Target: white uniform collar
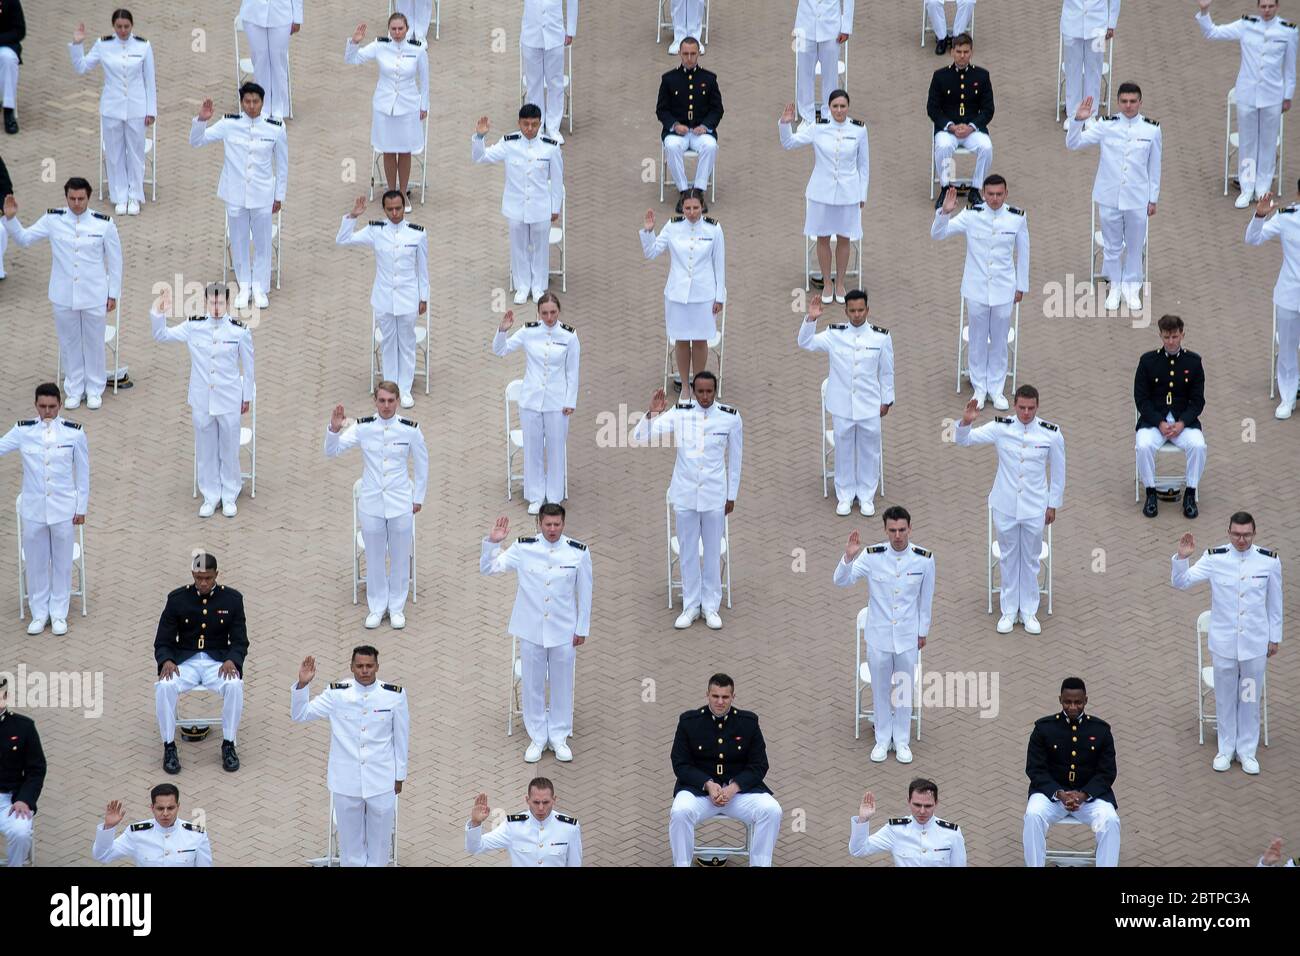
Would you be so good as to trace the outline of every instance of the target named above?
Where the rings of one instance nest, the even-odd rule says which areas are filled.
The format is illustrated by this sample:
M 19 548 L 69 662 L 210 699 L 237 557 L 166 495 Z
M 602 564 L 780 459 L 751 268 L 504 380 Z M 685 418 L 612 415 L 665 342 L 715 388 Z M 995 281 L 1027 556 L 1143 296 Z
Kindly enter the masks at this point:
M 376 411 L 375 420 L 382 425 L 384 424 L 388 424 L 397 422 L 399 418 L 399 414 L 395 411 L 392 417 L 386 419 Z

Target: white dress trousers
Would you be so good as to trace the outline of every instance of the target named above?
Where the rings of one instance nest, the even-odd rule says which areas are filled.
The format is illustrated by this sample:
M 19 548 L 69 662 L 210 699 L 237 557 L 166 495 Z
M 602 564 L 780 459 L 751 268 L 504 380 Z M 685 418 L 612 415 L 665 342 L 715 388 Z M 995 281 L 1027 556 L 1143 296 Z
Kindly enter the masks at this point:
M 1199 480 L 1204 470 L 1207 448 L 1201 428 L 1186 428 L 1171 442 L 1184 453 L 1186 462 L 1185 480 L 1187 488 L 1194 489 L 1199 487 Z M 1144 488 L 1155 487 L 1155 459 L 1157 451 L 1166 441 L 1158 428 L 1144 428 L 1136 431 L 1135 445 L 1138 474 Z M 1166 421 L 1173 421 L 1173 414 L 1167 414 Z
M 798 113 L 803 123 L 812 123 L 818 110 L 829 117 L 829 97 L 831 92 L 838 88 L 839 80 L 838 66 L 839 60 L 839 45 L 836 37 L 820 41 L 795 37 L 796 65 L 796 102 Z M 820 101 L 815 95 L 816 70 L 819 64 L 822 79 Z
M 53 309 L 64 373 L 63 387 L 66 397 L 89 396 L 102 396 L 107 384 L 105 333 L 107 314 L 104 308 L 72 309 L 55 305 Z
M 956 0 L 956 9 L 951 32 L 948 30 L 943 0 L 925 0 L 925 8 L 929 16 L 932 28 L 937 38 L 943 38 L 949 36 L 955 36 L 969 30 L 971 24 L 975 0 Z
M 394 12 L 401 13 L 407 17 L 410 30 L 408 35 L 424 40 L 428 33 L 433 19 L 435 0 L 396 0 L 394 7 Z
M 960 138 L 945 130 L 941 130 L 934 134 L 934 162 L 940 186 L 946 188 L 952 178 L 953 163 L 952 158 L 958 146 L 974 151 L 976 155 L 976 163 L 972 181 L 974 188 L 981 189 L 985 178 L 988 174 L 993 154 L 992 138 L 985 132 L 974 130 L 967 136 Z
M 220 676 L 221 662 L 215 660 L 205 653 L 201 652 L 178 664 L 178 672 L 169 680 L 160 679 L 155 682 L 156 714 L 163 744 L 174 743 L 175 737 L 179 694 L 201 689 L 216 694 L 222 698 L 222 712 L 221 719 L 223 739 L 234 743 L 242 712 L 244 692 L 244 684 L 241 677 L 226 679 Z
M 722 595 L 721 578 L 721 545 L 725 524 L 725 510 L 701 511 L 675 507 L 677 537 L 679 541 L 679 567 L 681 575 L 684 610 L 702 609 L 706 612 L 718 612 Z M 700 548 L 702 540 L 703 546 L 702 555 Z
M 29 607 L 33 619 L 67 620 L 70 601 L 71 575 L 75 529 L 70 520 L 46 524 L 24 519 L 22 541 L 24 555 Z
M 718 144 L 714 134 L 689 132 L 684 135 L 670 134 L 663 138 L 663 146 L 670 175 L 680 193 L 690 187 L 703 190 L 707 189 L 716 160 Z M 693 183 L 689 182 L 686 175 L 684 154 L 688 150 L 694 150 L 698 155 Z
M 1004 393 L 1009 363 L 1008 335 L 1015 303 L 1011 302 L 991 306 L 968 298 L 966 302 L 968 325 L 968 371 L 973 391 L 991 396 Z
M 674 41 L 679 42 L 688 37 L 694 37 L 702 42 L 701 34 L 703 27 L 704 8 L 706 0 L 671 0 L 671 9 L 674 33 Z
M 834 416 L 832 420 L 835 443 L 834 480 L 837 501 L 851 503 L 855 497 L 862 502 L 872 502 L 879 484 L 881 449 L 881 419 L 877 417 L 858 420 Z
M 573 713 L 576 655 L 576 649 L 571 642 L 549 647 L 531 640 L 519 640 L 522 689 L 521 706 L 523 710 L 525 727 L 531 741 L 537 744 L 562 744 L 573 734 Z M 546 692 L 548 681 L 550 690 L 549 707 Z
M 413 545 L 413 514 L 409 513 L 392 518 L 372 515 L 360 510 L 358 515 L 366 553 L 366 594 L 369 613 L 402 613 L 409 593 L 410 573 L 410 561 Z
M 15 109 L 20 66 L 18 56 L 11 47 L 0 47 L 0 104 L 5 109 Z
M 543 110 L 543 124 L 546 130 L 552 134 L 558 131 L 563 117 L 565 48 L 561 46 L 553 48 L 544 48 L 521 45 L 526 87 L 526 102 L 536 105 Z
M 550 232 L 550 221 L 528 223 L 512 219 L 508 223 L 512 281 L 516 289 L 532 290 L 536 299 L 549 287 Z
M 5 840 L 7 867 L 20 867 L 26 864 L 32 841 L 33 817 L 23 818 L 9 812 L 13 802 L 12 794 L 8 792 L 0 792 L 0 837 Z M 1 53 L 9 48 L 0 48 Z
M 1041 515 L 1036 518 L 1017 519 L 994 508 L 992 513 L 994 528 L 1000 551 L 1000 615 L 1014 617 L 1019 613 L 1022 618 L 1037 614 L 1040 598 L 1038 578 L 1045 517 Z
M 1146 276 L 1143 259 L 1147 240 L 1148 218 L 1146 208 L 1120 209 L 1110 205 L 1098 204 L 1098 217 L 1100 221 L 1103 244 L 1103 255 L 1102 272 L 1110 283 L 1141 284 Z
M 916 665 L 919 649 L 915 647 L 901 654 L 867 644 L 868 663 L 872 684 L 872 695 L 876 745 L 887 745 L 892 741 L 896 749 L 909 747 Z
M 1068 812 L 1060 801 L 1054 801 L 1039 792 L 1029 797 L 1024 817 L 1023 840 L 1026 867 L 1045 867 L 1046 835 L 1049 827 L 1069 816 L 1079 820 L 1091 828 L 1096 836 L 1096 866 L 1101 867 L 1118 867 L 1120 847 L 1120 819 L 1113 804 L 1099 798 L 1084 802 L 1076 811 Z
M 230 239 L 232 261 L 236 278 L 242 288 L 250 287 L 265 294 L 271 287 L 272 230 L 273 216 L 271 207 L 253 208 L 227 204 L 227 227 Z
M 707 795 L 683 790 L 675 795 L 670 813 L 669 835 L 674 867 L 691 867 L 696 825 L 719 814 L 755 827 L 749 862 L 750 867 L 771 867 L 774 847 L 781 828 L 782 809 L 775 797 L 768 793 L 750 792 L 737 793 L 728 803 L 720 807 L 713 804 Z
M 1064 107 L 1067 115 L 1072 115 L 1086 98 L 1091 97 L 1093 101 L 1092 116 L 1096 116 L 1101 107 L 1101 81 L 1106 41 L 1088 37 L 1063 36 L 1063 62 L 1065 74 L 1065 94 Z
M 374 796 L 363 797 L 332 793 L 337 824 L 340 867 L 386 867 L 390 861 L 396 811 L 396 793 L 391 791 Z
M 292 25 L 303 21 L 303 0 L 243 0 L 239 15 L 249 44 L 256 82 L 263 87 L 266 93 L 264 107 L 271 118 L 282 119 L 290 113 L 288 48 Z

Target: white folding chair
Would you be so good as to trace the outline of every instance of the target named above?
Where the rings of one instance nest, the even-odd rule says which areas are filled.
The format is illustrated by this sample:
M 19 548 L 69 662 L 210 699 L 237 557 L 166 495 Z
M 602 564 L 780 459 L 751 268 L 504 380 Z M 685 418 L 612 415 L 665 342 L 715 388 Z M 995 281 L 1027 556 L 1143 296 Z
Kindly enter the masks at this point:
M 327 830 L 327 844 L 325 857 L 308 859 L 307 864 L 314 867 L 337 867 L 341 865 L 338 843 L 337 826 L 337 816 L 334 803 L 334 797 L 331 792 L 329 807 L 329 822 Z M 394 799 L 393 828 L 389 863 L 393 866 L 399 866 L 397 837 L 399 816 L 400 793 Z
M 80 599 L 82 617 L 87 616 L 87 592 L 85 562 L 84 525 L 76 525 L 76 537 L 73 543 L 72 570 L 76 582 L 69 595 Z M 28 594 L 26 589 L 25 566 L 25 553 L 22 542 L 23 538 L 22 497 L 21 493 L 15 498 L 16 526 L 16 533 L 18 552 L 18 564 L 17 568 L 19 597 L 19 616 L 21 621 L 26 618 L 28 609 Z
M 154 124 L 145 126 L 144 162 L 145 166 L 143 184 L 151 188 L 150 201 L 156 201 L 157 173 L 157 123 L 156 118 Z M 100 122 L 99 145 L 99 182 L 97 195 L 100 200 L 104 200 L 104 188 L 107 177 L 106 151 L 103 132 L 103 119 L 101 115 Z
M 845 278 L 856 278 L 856 288 L 863 289 L 863 262 L 862 241 L 861 237 L 855 240 L 850 240 L 850 252 L 849 263 L 845 270 Z M 805 267 L 805 291 L 809 291 L 814 277 L 820 278 L 825 285 L 828 281 L 821 274 L 819 265 L 814 269 L 814 262 L 817 238 L 804 235 Z M 833 257 L 839 242 L 838 237 L 832 237 L 831 242 Z
M 418 162 L 420 173 L 419 188 L 421 205 L 425 202 L 427 187 L 427 180 L 428 144 L 431 109 L 422 122 L 424 137 L 424 145 L 422 149 L 415 153 L 413 161 Z M 372 162 L 370 179 L 369 200 L 373 202 L 376 192 L 376 184 L 381 185 L 381 191 L 387 191 L 390 187 L 383 169 L 382 158 L 384 154 L 372 148 Z
M 354 483 L 352 498 L 352 582 L 353 604 L 357 606 L 359 589 L 365 586 L 365 580 L 362 574 L 362 559 L 371 560 L 365 553 L 365 544 L 360 525 L 358 507 L 358 501 L 363 480 L 359 479 Z M 418 588 L 417 567 L 418 543 L 417 538 L 418 526 L 417 515 L 413 515 L 412 528 L 412 546 L 410 558 L 410 595 L 412 603 L 418 603 Z
M 827 88 L 827 81 L 822 75 L 822 70 L 820 60 L 816 64 L 814 70 L 814 103 L 821 103 L 824 99 L 825 95 L 835 89 L 847 89 L 848 79 L 848 41 L 842 44 L 838 44 L 839 50 L 837 61 L 837 75 L 831 87 Z M 794 50 L 796 72 L 794 102 L 798 103 L 798 51 Z M 822 96 L 817 96 L 817 84 L 820 80 L 823 91 Z M 811 54 L 815 55 L 815 44 L 812 44 Z M 817 111 L 821 113 L 821 107 L 817 106 Z
M 970 379 L 968 362 L 970 333 L 967 319 L 965 299 L 963 295 L 959 311 L 959 332 L 957 350 L 957 365 L 956 392 L 961 393 L 963 379 Z M 1007 335 L 1007 346 L 1010 350 L 1007 375 L 1011 378 L 1010 392 L 1014 392 L 1017 385 L 1020 312 L 1020 303 L 1015 303 L 1012 322 L 1009 327 Z
M 1091 247 L 1090 282 L 1095 283 L 1098 278 L 1105 278 L 1102 271 L 1104 256 L 1104 243 L 1098 215 L 1097 205 L 1094 201 L 1091 205 L 1092 210 L 1090 231 Z M 1143 274 L 1143 284 L 1148 283 L 1150 275 L 1149 266 L 1149 249 L 1150 223 L 1148 219 L 1148 226 L 1145 237 L 1142 256 Z
M 874 689 L 873 693 L 873 709 L 863 709 L 863 691 L 871 686 L 871 679 L 869 663 L 864 654 L 866 642 L 866 627 L 869 614 L 869 607 L 863 607 L 857 615 L 855 634 L 855 740 L 860 739 L 860 725 L 863 720 L 874 724 Z M 915 724 L 915 738 L 919 743 L 921 736 L 922 708 L 922 650 L 918 649 L 912 699 L 912 720 Z
M 1205 741 L 1205 730 L 1207 725 L 1214 725 L 1217 729 L 1217 693 L 1213 708 L 1207 706 L 1207 697 L 1215 692 L 1212 656 L 1208 647 L 1208 641 L 1211 613 L 1209 609 L 1199 615 L 1196 624 L 1197 646 L 1198 724 L 1198 741 L 1202 746 Z M 1267 699 L 1267 682 L 1265 674 L 1260 686 L 1260 699 L 1264 746 L 1269 746 L 1269 733 Z
M 126 370 L 120 365 L 121 300 L 119 296 L 114 313 L 113 321 L 105 325 L 104 340 L 105 347 L 112 357 L 112 365 L 108 367 L 108 376 L 114 396 L 118 393 L 120 380 L 124 379 Z M 55 382 L 61 382 L 62 378 L 61 369 L 61 348 L 57 353 Z
M 242 453 L 247 449 L 249 457 L 249 467 L 247 471 L 241 469 L 241 480 L 250 482 L 250 498 L 255 498 L 256 490 L 256 400 L 255 396 L 250 401 L 250 424 L 247 428 L 241 424 L 240 431 L 239 447 L 242 459 Z M 195 440 L 194 449 L 194 460 L 192 490 L 192 498 L 198 498 L 197 444 Z
M 564 46 L 564 62 L 563 79 L 564 93 L 561 123 L 567 121 L 568 131 L 571 135 L 574 127 L 573 120 L 573 85 L 572 72 L 573 46 Z M 521 43 L 519 51 L 519 68 L 520 106 L 525 105 L 527 93 L 526 80 Z M 534 104 L 544 111 L 545 103 Z
M 431 322 L 432 310 L 426 308 L 423 325 L 417 320 L 415 328 L 416 350 L 422 362 L 425 381 L 425 395 L 431 394 Z M 391 371 L 382 369 L 382 353 L 383 339 L 382 332 L 377 323 L 377 316 L 372 308 L 370 363 L 370 394 L 374 394 L 378 382 L 383 374 L 387 374 Z
M 522 719 L 523 714 L 521 702 L 522 663 L 519 647 L 519 642 L 517 636 L 511 635 L 511 668 L 510 689 L 508 697 L 507 720 L 507 736 L 513 736 L 513 721 L 517 717 Z
M 934 139 L 935 133 L 931 129 L 929 146 L 930 156 L 930 195 L 931 201 L 935 198 L 940 187 L 940 179 L 935 162 L 934 147 Z M 973 184 L 973 171 L 971 176 L 963 177 L 953 176 L 947 185 L 960 188 L 971 188 Z M 958 157 L 975 155 L 975 151 L 959 144 L 953 153 L 952 160 L 954 171 Z
M 664 201 L 666 193 L 666 184 L 668 180 L 669 172 L 666 165 L 666 151 L 661 137 L 660 178 L 660 202 Z M 707 186 L 710 194 L 710 202 L 716 202 L 716 176 L 717 154 L 716 151 L 714 165 L 711 171 Z M 687 160 L 694 159 L 698 161 L 698 152 L 693 149 L 686 149 L 683 154 L 684 166 Z
M 1054 849 L 1050 847 L 1045 847 L 1045 863 L 1061 867 L 1071 867 L 1096 866 L 1095 838 L 1088 849 L 1082 850 Z M 1055 825 L 1088 827 L 1083 821 L 1072 816 L 1066 816 Z
M 993 597 L 1002 591 L 1001 585 L 995 587 L 993 581 L 994 569 L 1001 557 L 1000 545 L 995 533 L 992 518 L 992 510 L 988 508 L 987 533 L 987 613 L 993 613 Z M 1044 576 L 1044 584 L 1039 586 L 1039 593 L 1047 597 L 1047 612 L 1050 616 L 1053 612 L 1053 566 L 1052 525 L 1047 523 L 1045 536 L 1040 548 L 1040 571 Z
M 656 36 L 656 43 L 662 42 L 662 35 L 666 29 L 671 36 L 674 27 L 672 17 L 671 0 L 658 0 Z M 698 38 L 706 47 L 709 39 L 710 0 L 703 0 L 702 36 Z
M 1227 94 L 1224 153 L 1223 182 L 1223 195 L 1228 195 L 1230 182 L 1237 182 L 1238 178 L 1233 169 L 1239 154 L 1239 133 L 1232 131 L 1237 112 L 1236 91 L 1234 86 Z M 1285 112 L 1279 119 L 1276 166 L 1274 176 L 1265 187 L 1277 195 L 1284 193 L 1283 179 L 1284 151 Z M 1273 183 L 1276 179 L 1276 189 Z
M 234 33 L 235 67 L 236 80 L 235 85 L 237 90 L 246 80 L 255 80 L 253 62 L 251 56 L 245 57 L 241 56 L 239 34 L 244 31 L 241 19 L 237 13 L 233 21 Z M 293 97 L 292 64 L 291 58 L 287 58 L 286 78 L 289 86 L 288 99 L 289 111 L 288 118 L 293 119 Z M 265 88 L 265 82 L 258 82 Z
M 275 287 L 278 291 L 281 287 L 282 269 L 281 240 L 282 236 L 282 209 L 274 214 L 271 231 L 272 253 L 272 268 L 275 278 Z M 227 282 L 229 276 L 234 270 L 232 246 L 228 218 L 224 226 L 223 284 Z M 251 247 L 252 239 L 251 229 L 247 240 L 250 244 L 250 263 L 254 254 Z
M 1277 322 L 1277 307 L 1273 304 L 1272 311 L 1272 327 L 1270 339 L 1270 352 L 1269 375 L 1270 391 L 1269 396 L 1271 400 L 1276 397 L 1277 385 L 1276 375 L 1280 343 Z
M 1064 118 L 1073 116 L 1079 104 L 1069 104 L 1065 102 L 1066 90 L 1066 76 L 1064 60 L 1064 37 L 1058 34 L 1058 60 L 1055 120 L 1060 123 Z M 1114 36 L 1106 41 L 1106 52 L 1102 66 L 1100 103 L 1098 105 L 1098 114 L 1110 114 L 1112 107 L 1112 89 Z
M 920 42 L 920 47 L 925 47 L 927 43 L 927 35 L 933 35 L 924 1 L 922 0 L 921 10 L 922 24 Z M 971 36 L 973 41 L 975 34 L 975 16 L 977 7 L 972 7 L 970 23 L 967 31 Z
M 513 500 L 513 484 L 518 481 L 521 485 L 525 477 L 522 470 L 523 436 L 521 421 L 518 427 L 514 427 L 514 422 L 519 422 L 518 405 L 523 383 L 523 379 L 515 379 L 508 383 L 505 391 L 504 412 L 504 432 L 505 430 L 507 500 Z M 516 472 L 513 463 L 517 454 L 521 460 L 520 470 Z M 512 422 L 511 408 L 513 404 L 515 412 Z
M 717 397 L 720 397 L 723 384 L 723 362 L 725 347 L 726 305 L 724 302 L 722 311 L 718 314 L 714 334 L 708 341 L 708 348 L 714 358 L 714 373 L 717 377 Z M 670 374 L 677 381 L 680 376 L 676 373 L 674 351 L 676 340 L 668 338 L 665 355 L 663 389 L 667 391 Z M 682 391 L 686 394 L 686 388 L 683 384 Z
M 441 0 L 434 0 L 433 15 L 430 26 L 432 27 L 435 41 L 440 39 Z M 395 12 L 395 5 L 394 0 L 389 0 L 389 17 Z M 419 38 L 423 40 L 427 38 L 427 33 L 425 37 Z
M 821 452 L 823 491 L 823 498 L 829 497 L 829 488 L 832 484 L 834 475 L 833 457 L 835 453 L 835 439 L 832 418 L 826 407 L 826 395 L 829 379 L 822 380 L 821 389 Z M 883 421 L 882 424 L 879 481 L 879 494 L 883 497 L 885 492 L 883 441 Z
M 1186 484 L 1185 456 L 1182 450 L 1166 439 L 1156 450 L 1155 464 L 1154 487 L 1161 493 L 1174 495 L 1183 490 Z M 1143 489 L 1144 491 L 1135 459 L 1135 501 L 1141 501 Z M 1179 460 L 1179 469 L 1162 473 L 1162 460 L 1168 460 L 1172 457 Z M 1140 414 L 1135 407 L 1135 427 L 1140 419 Z M 1198 487 L 1198 501 L 1200 499 Z
M 561 280 L 561 292 L 567 292 L 567 200 L 562 206 L 559 220 L 550 224 L 548 235 L 548 244 L 550 248 L 558 248 L 560 262 L 558 268 L 549 265 L 551 257 L 548 249 L 548 276 L 559 276 Z M 508 287 L 510 291 L 515 291 L 516 287 L 512 270 L 508 262 L 506 268 L 508 280 Z
M 36 856 L 35 852 L 36 840 L 36 835 L 34 826 L 33 825 L 32 839 L 29 845 L 27 857 L 25 865 L 29 867 L 36 867 Z M 6 853 L 0 853 L 0 867 L 8 867 L 8 847 L 6 846 Z
M 751 855 L 754 833 L 754 825 L 750 823 L 743 823 L 745 830 L 745 838 L 742 845 L 734 846 L 701 844 L 697 837 L 693 842 L 692 856 L 697 859 L 699 866 L 718 866 L 723 865 L 732 858 L 743 857 L 748 861 Z M 720 815 L 710 819 L 729 819 Z
M 674 605 L 674 594 L 682 591 L 680 576 L 674 577 L 674 567 L 680 572 L 680 543 L 673 526 L 674 518 L 672 506 L 667 491 L 665 495 L 666 515 L 668 601 L 670 610 Z M 723 536 L 720 545 L 720 558 L 722 565 L 722 586 L 728 609 L 732 609 L 731 566 L 731 552 L 729 538 L 729 516 L 724 516 Z M 703 540 L 702 535 L 699 546 L 699 558 L 703 558 Z

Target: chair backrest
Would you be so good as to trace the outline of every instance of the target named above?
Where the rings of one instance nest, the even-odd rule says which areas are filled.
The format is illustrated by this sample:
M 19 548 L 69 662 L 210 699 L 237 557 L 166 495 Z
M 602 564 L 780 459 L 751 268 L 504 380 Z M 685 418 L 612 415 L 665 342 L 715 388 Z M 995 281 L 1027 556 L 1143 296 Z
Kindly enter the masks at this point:
M 822 427 L 825 428 L 826 406 L 826 396 L 829 380 L 828 378 L 824 378 L 821 383 L 820 392 L 822 416 Z
M 18 533 L 21 539 L 22 518 L 21 509 L 22 496 L 21 492 L 15 497 L 15 508 Z
M 1199 637 L 1203 635 L 1208 636 L 1211 617 L 1211 610 L 1205 610 L 1198 616 L 1196 624 L 1196 630 Z
M 523 379 L 515 379 L 508 383 L 505 392 L 505 399 L 507 403 L 511 403 L 518 404 L 520 397 L 523 384 Z
M 857 615 L 856 624 L 857 633 L 860 640 L 865 637 L 865 633 L 869 612 L 869 606 L 862 608 Z

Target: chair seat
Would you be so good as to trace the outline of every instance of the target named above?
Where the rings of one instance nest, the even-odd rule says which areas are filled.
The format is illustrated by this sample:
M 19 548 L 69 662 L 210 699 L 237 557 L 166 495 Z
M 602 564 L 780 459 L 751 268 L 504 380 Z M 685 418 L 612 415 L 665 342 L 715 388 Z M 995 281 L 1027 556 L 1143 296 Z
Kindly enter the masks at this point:
M 509 433 L 509 439 L 512 446 L 516 448 L 523 448 L 523 442 L 522 429 L 511 429 Z
M 826 430 L 825 433 L 826 442 L 829 447 L 834 448 L 835 442 L 834 430 Z
M 1229 143 L 1232 148 L 1237 148 L 1239 145 L 1239 134 L 1235 131 L 1229 134 Z
M 869 665 L 865 660 L 859 667 L 859 678 L 861 683 L 865 685 L 870 685 L 871 681 Z
M 279 226 L 278 222 L 272 222 L 271 235 L 272 239 L 275 239 L 278 235 L 279 230 Z
M 680 544 L 677 536 L 673 535 L 670 540 L 670 546 L 674 556 L 679 556 L 680 552 Z M 727 553 L 727 540 L 724 534 L 720 544 L 720 554 L 724 557 Z M 699 551 L 701 558 L 703 555 L 703 541 L 701 537 L 699 544 Z
M 1201 677 L 1204 687 L 1209 690 L 1214 690 L 1214 671 L 1212 666 L 1203 666 L 1201 669 Z
M 241 57 L 239 60 L 239 68 L 242 73 L 249 74 L 253 73 L 254 69 L 252 61 L 250 57 Z
M 81 548 L 79 542 L 74 540 L 73 545 L 72 559 L 74 563 L 80 560 L 81 554 Z M 23 561 L 25 561 L 25 549 L 20 547 L 20 556 Z
M 243 447 L 250 446 L 253 439 L 253 432 L 251 428 L 247 427 L 241 427 L 240 432 L 240 446 Z
M 515 681 L 520 681 L 522 678 L 522 661 L 521 657 L 515 657 L 513 664 L 513 676 Z
M 992 542 L 992 553 L 995 559 L 1001 559 L 1000 543 L 995 536 Z M 1049 555 L 1049 551 L 1046 539 L 1044 539 L 1041 546 L 1039 557 L 1040 562 L 1046 560 Z
M 1170 441 L 1166 440 L 1157 448 L 1157 454 L 1164 453 L 1182 454 L 1182 450 Z
M 559 245 L 563 239 L 564 231 L 561 227 L 553 225 L 550 229 L 548 241 L 550 245 Z
M 105 333 L 104 337 L 106 345 L 111 344 L 116 335 L 116 325 L 110 324 L 105 326 Z
M 146 138 L 144 151 L 146 155 L 153 150 L 154 143 L 154 139 L 150 137 Z
M 422 345 L 425 341 L 427 337 L 427 328 L 422 325 L 417 325 L 415 331 L 415 338 L 417 346 Z
M 356 535 L 356 545 L 358 553 L 364 552 L 365 548 L 364 538 L 362 533 L 359 529 Z
M 1093 239 L 1096 247 L 1100 248 L 1104 246 L 1102 230 L 1098 230 L 1094 232 Z

